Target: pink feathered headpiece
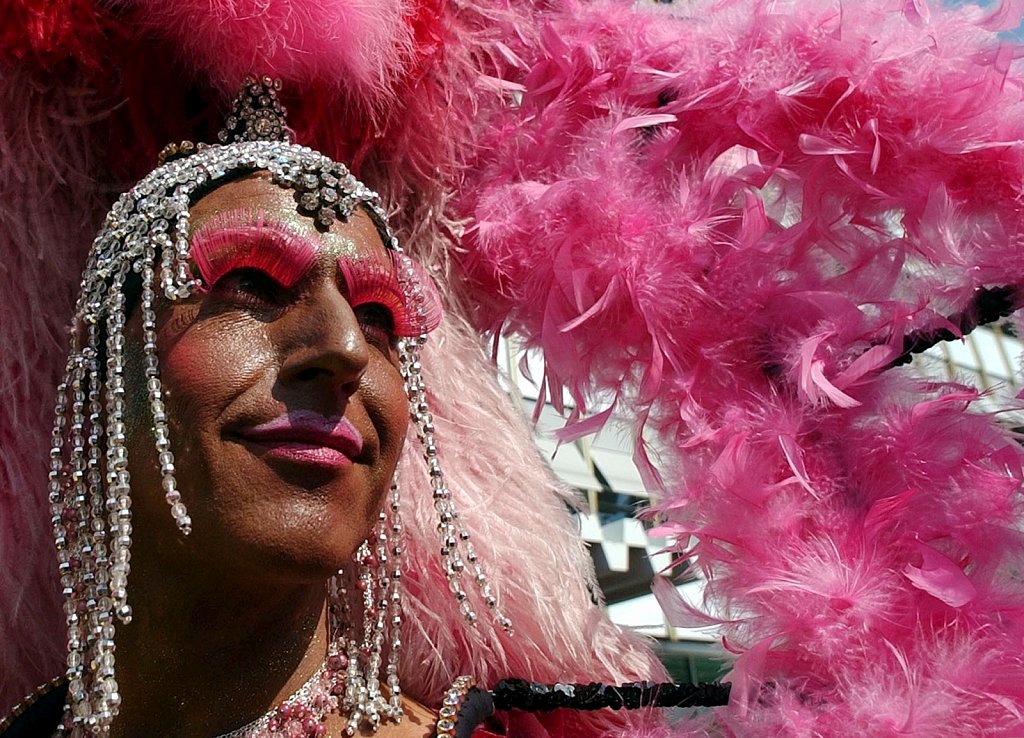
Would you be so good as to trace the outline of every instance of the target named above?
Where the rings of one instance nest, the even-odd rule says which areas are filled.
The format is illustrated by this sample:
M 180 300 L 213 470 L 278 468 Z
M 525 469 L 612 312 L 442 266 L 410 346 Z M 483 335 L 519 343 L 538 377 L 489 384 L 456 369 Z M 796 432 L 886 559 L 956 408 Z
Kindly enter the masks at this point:
M 274 3 L 253 44 L 249 3 L 216 3 L 240 16 L 206 27 L 212 9 L 125 1 L 114 14 L 80 0 L 57 11 L 16 3 L 27 22 L 4 30 L 2 153 L 3 293 L 30 318 L 3 322 L 2 384 L 14 395 L 1 422 L 3 510 L 0 556 L 30 563 L 5 573 L 5 675 L 50 676 L 59 644 L 29 645 L 18 623 L 58 620 L 43 594 L 50 546 L 39 513 L 44 434 L 32 432 L 46 412 L 63 321 L 82 231 L 90 231 L 113 191 L 148 167 L 156 145 L 210 128 L 215 105 L 198 94 L 273 58 L 289 68 L 300 137 L 338 159 L 350 159 L 398 211 L 404 239 L 440 272 L 457 256 L 456 306 L 469 306 L 478 328 L 516 330 L 546 354 L 545 383 L 555 401 L 567 387 L 578 408 L 566 438 L 600 428 L 610 402 L 637 422 L 637 461 L 658 497 L 657 516 L 709 578 L 708 600 L 737 658 L 733 707 L 714 713 L 714 727 L 678 726 L 679 735 L 1017 735 L 1024 710 L 1024 612 L 1021 448 L 1013 434 L 973 407 L 979 394 L 969 387 L 924 381 L 892 364 L 921 335 L 971 326 L 986 294 L 1016 307 L 1024 275 L 1021 253 L 1024 119 L 1020 49 L 997 34 L 1021 21 L 1018 1 L 949 9 L 924 1 L 696 0 L 674 9 L 609 0 L 462 4 L 384 3 L 355 17 L 376 20 L 365 37 L 328 21 L 306 36 L 291 21 L 346 14 L 331 3 Z M 435 616 L 424 599 L 412 604 L 422 628 L 414 666 L 428 696 L 455 671 L 601 676 L 640 672 L 643 657 L 618 655 L 619 636 L 576 589 L 559 592 L 546 576 L 524 585 L 517 568 L 504 573 L 537 624 L 517 646 L 446 628 L 452 613 Z M 541 472 L 488 443 L 451 473 L 468 480 L 466 512 L 529 495 L 550 505 L 491 512 L 490 559 L 520 562 L 505 524 L 541 531 L 557 502 Z M 508 418 L 491 383 L 449 386 L 450 376 L 435 379 L 453 443 L 476 443 Z M 457 320 L 446 326 L 438 349 L 484 371 L 471 332 Z M 698 619 L 665 585 L 658 592 L 678 625 Z M 578 566 L 584 555 L 560 531 L 549 555 Z

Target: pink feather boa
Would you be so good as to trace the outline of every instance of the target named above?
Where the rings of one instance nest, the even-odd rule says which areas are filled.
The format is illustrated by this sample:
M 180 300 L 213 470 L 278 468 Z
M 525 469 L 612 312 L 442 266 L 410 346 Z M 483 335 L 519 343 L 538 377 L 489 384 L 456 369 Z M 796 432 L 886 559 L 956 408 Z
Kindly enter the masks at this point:
M 717 715 L 717 732 L 728 735 L 1018 735 L 1024 711 L 1024 590 L 1020 443 L 992 417 L 973 409 L 978 392 L 963 386 L 925 382 L 888 367 L 910 331 L 941 326 L 981 288 L 1024 284 L 1020 195 L 1024 174 L 1021 52 L 993 32 L 1020 21 L 1020 7 L 946 9 L 898 1 L 766 3 L 727 0 L 644 12 L 616 2 L 570 3 L 547 17 L 537 46 L 505 75 L 504 87 L 519 89 L 515 102 L 491 108 L 471 181 L 462 188 L 458 208 L 471 221 L 461 265 L 476 297 L 479 325 L 519 332 L 545 353 L 545 384 L 554 399 L 566 388 L 577 402 L 565 438 L 600 428 L 612 404 L 637 422 L 637 461 L 660 496 L 652 511 L 708 580 L 707 598 L 736 658 L 733 706 Z M 678 626 L 713 620 L 691 612 L 667 584 L 656 591 Z

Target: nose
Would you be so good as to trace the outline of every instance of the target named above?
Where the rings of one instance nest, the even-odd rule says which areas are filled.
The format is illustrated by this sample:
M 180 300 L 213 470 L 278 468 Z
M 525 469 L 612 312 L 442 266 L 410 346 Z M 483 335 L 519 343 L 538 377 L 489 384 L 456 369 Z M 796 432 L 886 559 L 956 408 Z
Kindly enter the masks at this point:
M 356 391 L 370 361 L 370 350 L 353 310 L 332 280 L 321 280 L 288 311 L 287 319 L 274 328 L 280 332 L 279 340 L 284 352 L 279 381 L 291 387 L 323 388 L 347 398 Z

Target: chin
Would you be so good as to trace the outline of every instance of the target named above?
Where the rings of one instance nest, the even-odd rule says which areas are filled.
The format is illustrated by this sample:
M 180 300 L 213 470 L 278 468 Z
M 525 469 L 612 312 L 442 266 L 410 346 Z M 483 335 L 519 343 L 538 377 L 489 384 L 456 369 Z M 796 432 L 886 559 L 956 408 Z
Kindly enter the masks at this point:
M 340 570 L 353 566 L 353 551 L 328 550 L 324 551 L 306 551 L 284 550 L 277 548 L 270 548 L 252 552 L 247 570 L 260 572 L 260 578 L 280 584 L 289 584 L 293 585 L 323 583 Z

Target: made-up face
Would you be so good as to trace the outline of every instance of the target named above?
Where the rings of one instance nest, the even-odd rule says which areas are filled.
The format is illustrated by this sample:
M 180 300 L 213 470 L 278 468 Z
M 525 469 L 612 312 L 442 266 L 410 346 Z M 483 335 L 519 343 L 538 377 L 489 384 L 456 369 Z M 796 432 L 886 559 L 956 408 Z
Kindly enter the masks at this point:
M 188 300 L 165 304 L 159 311 L 157 342 L 178 484 L 193 521 L 193 534 L 180 546 L 222 566 L 238 566 L 259 576 L 322 579 L 343 566 L 374 525 L 390 485 L 406 432 L 408 404 L 398 365 L 397 339 L 430 328 L 409 308 L 400 280 L 402 257 L 386 249 L 372 220 L 362 209 L 321 233 L 307 217 L 297 214 L 292 193 L 258 174 L 217 187 L 191 207 L 191 255 L 204 286 Z M 170 518 L 160 493 L 149 433 L 135 432 L 130 447 L 136 516 Z

